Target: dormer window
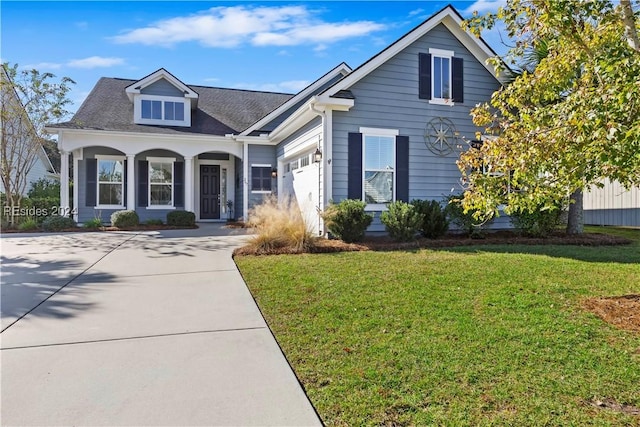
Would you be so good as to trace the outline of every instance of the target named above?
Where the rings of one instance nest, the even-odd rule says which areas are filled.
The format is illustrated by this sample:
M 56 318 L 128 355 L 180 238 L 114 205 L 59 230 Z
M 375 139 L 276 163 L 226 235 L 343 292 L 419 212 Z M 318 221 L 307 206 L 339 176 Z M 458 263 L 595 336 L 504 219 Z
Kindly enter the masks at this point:
M 179 98 L 154 95 L 148 95 L 142 94 L 135 97 L 134 106 L 135 123 L 144 124 L 172 126 L 190 126 L 190 112 L 189 104 Z

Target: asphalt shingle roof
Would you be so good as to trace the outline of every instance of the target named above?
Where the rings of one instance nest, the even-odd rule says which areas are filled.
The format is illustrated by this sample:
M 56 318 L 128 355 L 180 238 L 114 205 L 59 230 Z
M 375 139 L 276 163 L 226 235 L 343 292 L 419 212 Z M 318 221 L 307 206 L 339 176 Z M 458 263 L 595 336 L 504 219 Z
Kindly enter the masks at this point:
M 241 132 L 294 96 L 289 94 L 197 86 L 188 86 L 199 94 L 197 110 L 192 111 L 192 127 L 180 127 L 134 124 L 134 105 L 128 98 L 124 88 L 136 82 L 135 80 L 102 77 L 82 105 L 70 121 L 50 126 L 56 128 L 87 129 L 147 133 L 180 134 L 189 133 L 215 135 L 222 135 Z

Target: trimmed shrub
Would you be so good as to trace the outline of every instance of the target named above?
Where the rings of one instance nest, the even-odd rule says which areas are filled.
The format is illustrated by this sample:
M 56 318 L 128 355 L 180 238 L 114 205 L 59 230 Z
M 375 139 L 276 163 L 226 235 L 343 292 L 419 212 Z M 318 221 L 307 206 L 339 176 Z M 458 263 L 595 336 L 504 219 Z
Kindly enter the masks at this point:
M 54 199 L 57 201 L 48 207 L 59 205 L 60 191 L 60 181 L 50 180 L 45 178 L 41 178 L 31 183 L 31 186 L 27 194 L 29 198 L 49 198 Z
M 163 225 L 163 221 L 160 219 L 149 219 L 145 221 L 145 225 L 155 226 L 156 225 Z
M 366 202 L 352 199 L 346 199 L 337 204 L 330 204 L 322 215 L 322 217 L 329 232 L 345 242 L 350 243 L 361 241 L 364 237 L 367 228 L 373 220 L 373 215 L 365 212 Z
M 422 221 L 419 230 L 424 237 L 431 238 L 437 238 L 443 236 L 448 231 L 449 223 L 446 217 L 446 214 L 440 203 L 434 200 L 413 200 L 411 203 L 422 216 Z
M 134 227 L 139 225 L 139 216 L 135 211 L 131 210 L 123 210 L 121 211 L 117 211 L 112 214 L 110 218 L 112 226 L 120 228 Z
M 42 225 L 43 230 L 48 231 L 58 231 L 66 229 L 73 228 L 77 225 L 73 219 L 69 217 L 65 217 L 52 215 L 47 217 L 43 220 Z
M 99 218 L 95 218 L 88 220 L 83 223 L 83 227 L 89 229 L 96 229 L 101 227 L 102 225 L 102 220 Z
M 28 218 L 19 224 L 18 229 L 22 231 L 29 231 L 37 229 L 39 224 L 38 223 L 36 219 L 32 218 Z
M 409 241 L 414 239 L 419 229 L 423 219 L 421 213 L 412 205 L 401 201 L 398 201 L 388 204 L 388 210 L 381 213 L 380 218 L 390 236 L 397 241 Z
M 280 204 L 274 196 L 265 199 L 263 203 L 252 208 L 249 213 L 249 220 L 248 225 L 255 229 L 256 235 L 250 240 L 249 244 L 257 254 L 265 254 L 275 252 L 299 253 L 307 251 L 313 248 L 316 237 L 304 219 L 296 202 L 290 199 Z
M 523 210 L 510 213 L 511 222 L 518 231 L 526 236 L 535 237 L 546 237 L 550 234 L 562 223 L 563 211 L 560 207 L 546 208 L 540 206 L 532 212 Z
M 172 211 L 167 214 L 167 219 L 166 223 L 170 226 L 189 227 L 195 226 L 195 220 L 196 218 L 195 213 L 188 211 Z
M 475 238 L 483 238 L 487 228 L 493 222 L 493 218 L 490 219 L 484 222 L 477 220 L 474 216 L 475 211 L 472 210 L 465 213 L 461 203 L 462 195 L 452 195 L 447 198 L 447 204 L 445 208 L 445 212 L 450 222 L 459 228 L 470 237 Z

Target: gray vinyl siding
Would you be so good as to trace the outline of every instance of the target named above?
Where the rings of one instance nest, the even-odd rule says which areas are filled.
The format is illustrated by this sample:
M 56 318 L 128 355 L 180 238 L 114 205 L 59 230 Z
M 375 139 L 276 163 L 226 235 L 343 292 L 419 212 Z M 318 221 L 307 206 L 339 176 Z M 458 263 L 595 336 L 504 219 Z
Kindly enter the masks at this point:
M 427 34 L 412 44 L 349 88 L 355 97 L 355 105 L 349 112 L 333 112 L 333 200 L 339 201 L 347 197 L 348 182 L 347 143 L 348 132 L 359 132 L 359 127 L 398 129 L 400 135 L 409 136 L 409 199 L 432 199 L 441 200 L 452 192 L 460 192 L 460 173 L 456 165 L 457 151 L 441 158 L 426 147 L 424 135 L 426 125 L 432 119 L 442 117 L 452 121 L 460 136 L 470 140 L 475 138 L 475 132 L 481 130 L 473 125 L 469 112 L 477 103 L 489 101 L 492 93 L 500 87 L 499 83 L 443 25 L 438 25 Z M 454 55 L 464 59 L 464 103 L 453 105 L 436 105 L 418 97 L 418 53 L 429 53 L 429 48 L 434 48 L 454 51 Z M 369 231 L 379 231 L 383 229 L 376 214 L 376 219 Z
M 117 150 L 104 147 L 91 147 L 83 149 L 83 160 L 79 161 L 78 180 L 78 218 L 79 222 L 83 222 L 98 217 L 105 223 L 109 223 L 111 214 L 121 209 L 106 209 L 86 206 L 86 162 L 84 159 L 92 159 L 99 155 L 106 155 L 123 156 L 123 154 Z M 175 210 L 183 210 L 183 208 L 167 209 L 148 209 L 145 207 L 139 207 L 137 197 L 137 187 L 135 188 L 136 198 L 134 205 L 140 219 L 141 223 L 150 219 L 159 219 L 166 223 L 166 214 Z M 136 155 L 134 168 L 135 170 L 135 182 L 137 186 L 138 180 L 138 160 L 144 160 L 148 157 L 167 157 L 174 158 L 178 161 L 184 161 L 182 157 L 174 152 L 163 150 L 149 150 Z M 125 182 L 125 195 L 127 188 Z
M 140 92 L 141 94 L 162 96 L 179 97 L 184 98 L 184 93 L 168 81 L 165 79 L 161 79 L 144 88 Z
M 284 148 L 293 141 L 305 134 L 316 128 L 322 124 L 322 120 L 320 116 L 318 116 L 299 129 L 276 146 L 276 157 L 279 158 L 284 155 Z M 306 141 L 300 141 L 303 143 Z
M 264 145 L 249 145 L 249 176 L 247 177 L 249 184 L 249 209 L 256 205 L 261 203 L 268 194 L 253 193 L 251 189 L 252 177 L 251 175 L 252 171 L 252 165 L 257 164 L 269 165 L 273 168 L 277 166 L 276 159 L 276 151 L 274 146 Z M 272 180 L 272 193 L 277 194 L 276 184 L 277 186 L 277 180 Z
M 602 209 L 584 210 L 584 223 L 591 225 L 614 226 L 619 226 L 640 227 L 640 208 L 622 208 L 620 209 Z

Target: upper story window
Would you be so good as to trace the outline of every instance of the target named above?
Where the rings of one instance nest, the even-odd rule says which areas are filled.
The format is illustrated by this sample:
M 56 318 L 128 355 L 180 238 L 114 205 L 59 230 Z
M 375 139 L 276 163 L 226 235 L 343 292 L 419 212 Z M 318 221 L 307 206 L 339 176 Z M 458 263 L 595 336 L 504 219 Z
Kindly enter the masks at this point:
M 190 126 L 190 112 L 189 103 L 175 98 L 152 95 L 138 95 L 134 105 L 135 123 L 144 124 L 152 124 L 172 126 Z
M 419 53 L 419 75 L 418 84 L 419 98 L 424 99 L 428 99 L 430 103 L 451 105 L 464 102 L 464 96 L 463 59 L 460 57 L 456 57 L 453 51 L 440 49 L 430 48 L 428 53 Z

